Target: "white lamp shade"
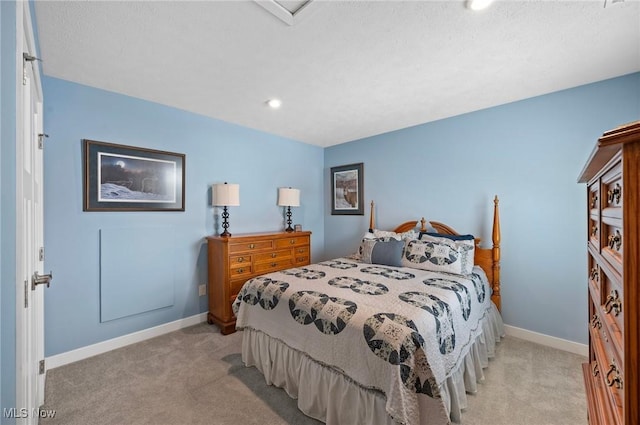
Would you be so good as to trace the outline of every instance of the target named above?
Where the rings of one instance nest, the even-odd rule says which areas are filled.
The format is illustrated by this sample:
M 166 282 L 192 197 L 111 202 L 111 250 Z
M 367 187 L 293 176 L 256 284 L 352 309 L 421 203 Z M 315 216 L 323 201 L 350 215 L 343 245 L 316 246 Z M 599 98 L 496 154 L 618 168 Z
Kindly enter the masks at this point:
M 281 206 L 300 207 L 300 189 L 284 188 L 278 188 L 278 200 L 277 205 Z
M 239 184 L 229 184 L 225 183 L 223 184 L 214 184 L 212 189 L 213 193 L 212 202 L 213 206 L 240 206 L 239 197 Z

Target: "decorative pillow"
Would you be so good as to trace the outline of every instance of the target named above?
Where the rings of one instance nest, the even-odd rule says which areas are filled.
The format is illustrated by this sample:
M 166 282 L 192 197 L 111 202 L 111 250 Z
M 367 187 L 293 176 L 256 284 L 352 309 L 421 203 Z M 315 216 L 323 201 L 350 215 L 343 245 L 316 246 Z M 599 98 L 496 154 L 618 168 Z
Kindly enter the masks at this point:
M 375 229 L 373 229 L 373 238 L 383 238 L 387 241 L 389 237 L 397 240 L 410 239 L 416 239 L 419 233 L 414 230 L 410 230 L 402 233 L 398 233 L 390 231 L 386 231 Z
M 425 235 L 435 237 L 444 238 L 456 241 L 464 240 L 468 240 L 475 241 L 475 237 L 474 236 L 470 234 L 462 235 L 457 235 L 441 234 L 436 232 L 432 232 L 428 231 L 429 232 L 420 232 L 419 237 L 419 239 L 422 239 L 423 235 Z
M 402 266 L 419 269 L 457 274 L 463 274 L 462 265 L 462 249 L 458 247 L 454 241 L 442 238 L 438 238 L 442 241 L 420 240 L 416 239 L 406 240 L 406 245 L 402 259 Z
M 435 243 L 449 243 L 454 245 L 456 250 L 460 254 L 461 268 L 461 274 L 468 275 L 472 273 L 474 263 L 475 245 L 475 239 L 473 235 L 454 235 L 436 234 L 424 232 L 420 234 L 420 240 Z
M 400 267 L 402 266 L 402 255 L 405 241 L 392 238 L 387 241 L 384 241 L 372 239 L 364 239 L 361 245 L 361 256 L 360 260 L 366 263 L 376 264 Z

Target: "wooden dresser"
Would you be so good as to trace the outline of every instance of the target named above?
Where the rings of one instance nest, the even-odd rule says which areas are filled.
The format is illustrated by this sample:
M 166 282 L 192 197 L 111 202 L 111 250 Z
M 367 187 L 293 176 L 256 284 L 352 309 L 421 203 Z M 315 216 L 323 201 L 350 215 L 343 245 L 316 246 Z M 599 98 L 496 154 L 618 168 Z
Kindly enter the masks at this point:
M 589 310 L 589 362 L 582 365 L 588 405 L 589 424 L 618 425 L 638 425 L 640 421 L 640 361 L 639 357 L 640 329 L 640 120 L 607 132 L 600 138 L 578 181 L 587 184 L 588 233 L 587 237 Z
M 310 264 L 310 242 L 311 232 L 303 231 L 301 232 L 287 232 L 239 234 L 228 237 L 212 236 L 206 238 L 208 242 L 208 298 L 209 302 L 208 323 L 216 323 L 220 328 L 223 335 L 235 332 L 235 318 L 231 306 L 243 284 L 250 278 L 271 272 Z

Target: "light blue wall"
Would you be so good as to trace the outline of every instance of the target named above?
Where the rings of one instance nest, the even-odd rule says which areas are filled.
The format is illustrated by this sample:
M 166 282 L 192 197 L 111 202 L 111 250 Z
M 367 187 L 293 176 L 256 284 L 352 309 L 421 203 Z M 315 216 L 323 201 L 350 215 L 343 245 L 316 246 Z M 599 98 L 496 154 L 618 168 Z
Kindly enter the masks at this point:
M 0 409 L 15 407 L 16 399 L 16 360 L 15 356 L 16 344 L 15 332 L 16 318 L 15 306 L 16 302 L 15 283 L 16 278 L 15 253 L 16 232 L 15 228 L 16 218 L 15 212 L 16 180 L 15 166 L 16 114 L 16 3 L 12 1 L 0 1 L 0 161 L 0 358 Z M 0 423 L 4 424 L 15 423 L 14 419 L 0 417 Z
M 409 128 L 332 147 L 325 149 L 325 257 L 334 257 L 354 252 L 362 234 L 368 227 L 368 207 L 366 216 L 330 216 L 329 169 L 334 166 L 358 162 L 364 162 L 365 203 L 376 200 L 377 227 L 386 229 L 406 220 L 424 218 L 447 223 L 459 231 L 473 233 L 490 243 L 493 194 L 499 195 L 502 233 L 502 303 L 504 320 L 509 325 L 581 343 L 587 343 L 586 238 L 586 187 L 575 182 L 599 135 L 611 128 L 640 118 L 640 73 L 630 75 Z
M 234 233 L 283 230 L 283 211 L 276 205 L 277 187 L 291 186 L 301 189 L 301 208 L 294 208 L 294 221 L 312 232 L 312 254 L 316 259 L 324 244 L 323 191 L 323 149 L 153 103 L 45 76 L 43 80 L 45 103 L 45 129 L 50 136 L 45 145 L 45 270 L 53 270 L 54 278 L 45 298 L 45 355 L 53 355 L 207 311 L 206 297 L 198 297 L 197 284 L 205 283 L 207 270 L 205 237 L 221 230 L 211 203 L 210 184 L 227 181 L 240 184 L 241 207 L 230 207 L 230 231 Z M 82 212 L 82 171 L 81 142 L 84 138 L 186 154 L 186 212 Z M 159 227 L 171 232 L 176 245 L 177 259 L 175 297 L 173 306 L 115 320 L 100 324 L 99 251 L 99 229 Z

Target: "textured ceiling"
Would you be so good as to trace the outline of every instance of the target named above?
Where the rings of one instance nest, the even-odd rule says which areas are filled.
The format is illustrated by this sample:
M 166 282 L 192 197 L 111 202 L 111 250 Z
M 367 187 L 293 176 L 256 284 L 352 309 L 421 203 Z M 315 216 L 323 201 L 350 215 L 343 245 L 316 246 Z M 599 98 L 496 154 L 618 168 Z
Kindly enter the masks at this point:
M 612 1 L 498 1 L 485 11 L 471 12 L 462 1 L 314 1 L 299 12 L 289 25 L 253 1 L 129 1 L 107 2 L 85 1 L 35 1 L 35 7 L 44 74 L 164 104 L 315 145 L 328 146 L 638 71 L 640 71 L 640 0 Z M 279 110 L 270 110 L 264 102 L 276 96 L 284 102 Z

